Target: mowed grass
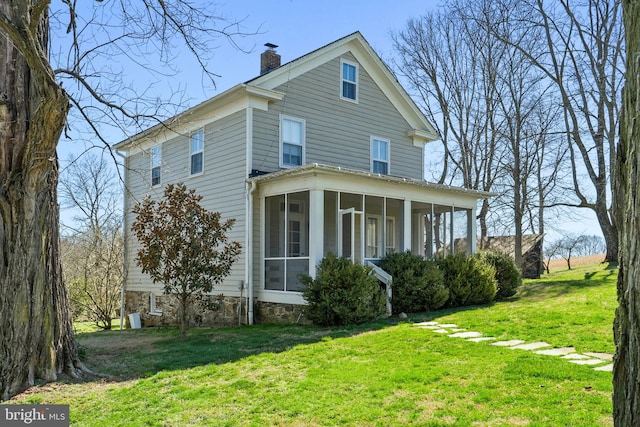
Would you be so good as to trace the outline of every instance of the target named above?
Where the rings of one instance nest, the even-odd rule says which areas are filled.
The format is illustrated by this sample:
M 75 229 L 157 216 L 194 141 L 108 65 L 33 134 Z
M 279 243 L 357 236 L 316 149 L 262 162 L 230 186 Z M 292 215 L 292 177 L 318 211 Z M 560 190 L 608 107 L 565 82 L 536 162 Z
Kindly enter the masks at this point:
M 88 367 L 113 377 L 83 382 L 49 384 L 34 388 L 14 399 L 15 403 L 62 403 L 70 405 L 72 426 L 325 426 L 340 425 L 365 426 L 442 426 L 446 425 L 477 426 L 560 425 L 583 426 L 611 425 L 611 373 L 597 371 L 558 358 L 452 338 L 412 326 L 410 322 L 399 323 L 385 320 L 355 327 L 326 328 L 298 325 L 263 325 L 235 328 L 190 330 L 187 341 L 181 341 L 176 330 L 162 328 L 86 333 L 77 336 Z M 594 266 L 525 283 L 519 294 L 510 301 L 464 310 L 410 315 L 409 321 L 433 320 L 456 323 L 461 327 L 508 339 L 542 340 L 557 346 L 574 345 L 578 351 L 613 351 L 611 327 L 615 306 L 615 270 Z

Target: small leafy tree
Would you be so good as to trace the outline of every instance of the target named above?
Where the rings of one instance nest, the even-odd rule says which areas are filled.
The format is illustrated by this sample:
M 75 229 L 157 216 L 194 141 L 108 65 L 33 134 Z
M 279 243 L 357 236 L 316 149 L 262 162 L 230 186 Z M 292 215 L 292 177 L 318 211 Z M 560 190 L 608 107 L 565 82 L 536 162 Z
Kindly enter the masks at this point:
M 141 245 L 135 262 L 142 268 L 142 272 L 150 275 L 154 283 L 163 283 L 164 293 L 175 295 L 180 305 L 180 332 L 183 340 L 186 336 L 188 308 L 194 298 L 208 293 L 227 276 L 241 251 L 241 243 L 228 241 L 227 234 L 235 222 L 235 218 L 222 222 L 220 212 L 208 212 L 199 203 L 203 198 L 192 190 L 188 190 L 183 183 L 167 185 L 164 191 L 164 198 L 154 202 L 149 196 L 137 204 L 132 211 L 137 216 L 131 227 Z

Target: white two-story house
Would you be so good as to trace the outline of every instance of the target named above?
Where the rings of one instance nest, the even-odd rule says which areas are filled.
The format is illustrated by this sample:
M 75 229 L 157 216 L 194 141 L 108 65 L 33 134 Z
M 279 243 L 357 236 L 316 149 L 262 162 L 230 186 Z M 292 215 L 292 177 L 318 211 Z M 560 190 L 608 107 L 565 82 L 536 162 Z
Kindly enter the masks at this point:
M 114 148 L 125 156 L 125 180 L 128 191 L 125 202 L 126 257 L 125 312 L 139 312 L 148 324 L 168 322 L 175 303 L 136 266 L 137 243 L 130 233 L 133 204 L 147 195 L 161 197 L 165 184 L 183 182 L 203 196 L 203 207 L 237 220 L 229 237 L 243 244 L 242 255 L 223 284 L 212 293 L 223 308 L 216 312 L 192 314 L 197 323 L 246 323 L 299 320 L 304 306 L 298 274 L 314 275 L 318 264 L 330 251 L 358 262 L 376 261 L 391 251 L 410 251 L 427 257 L 453 246 L 454 237 L 476 242 L 476 208 L 478 199 L 486 197 L 486 193 L 429 183 L 424 180 L 425 157 L 430 158 L 429 143 L 439 138 L 430 123 L 361 34 L 356 32 L 282 65 L 272 44 L 261 56 L 261 74 L 202 103 L 157 126 L 117 144 Z

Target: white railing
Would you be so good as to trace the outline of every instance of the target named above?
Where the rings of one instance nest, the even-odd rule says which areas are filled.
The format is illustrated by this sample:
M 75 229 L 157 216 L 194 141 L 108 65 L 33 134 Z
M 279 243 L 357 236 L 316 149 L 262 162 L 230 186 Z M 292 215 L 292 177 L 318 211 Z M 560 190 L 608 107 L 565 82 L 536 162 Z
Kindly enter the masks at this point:
M 391 275 L 378 266 L 367 260 L 366 264 L 372 268 L 372 273 L 381 283 L 385 284 L 386 292 L 386 305 L 387 315 L 390 316 L 392 315 L 391 299 L 392 299 L 392 281 L 393 279 Z

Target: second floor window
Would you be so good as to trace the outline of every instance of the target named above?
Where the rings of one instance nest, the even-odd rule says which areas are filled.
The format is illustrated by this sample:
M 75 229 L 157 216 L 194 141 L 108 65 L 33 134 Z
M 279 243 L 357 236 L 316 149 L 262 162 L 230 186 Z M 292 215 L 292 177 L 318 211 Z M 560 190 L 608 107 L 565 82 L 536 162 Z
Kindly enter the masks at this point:
M 161 184 L 161 173 L 162 153 L 161 148 L 162 147 L 158 146 L 151 149 L 151 182 L 152 186 L 155 186 Z
M 371 169 L 373 173 L 383 174 L 385 175 L 389 174 L 389 142 L 390 141 L 373 137 L 371 139 Z
M 284 116 L 281 116 L 281 130 L 280 132 L 281 146 L 280 167 L 292 167 L 301 166 L 304 162 L 304 156 L 305 122 L 302 120 Z
M 341 91 L 341 98 L 352 101 L 357 101 L 357 83 L 358 69 L 356 64 L 350 63 L 342 60 L 341 65 L 341 80 L 342 84 Z
M 204 138 L 204 134 L 203 130 L 199 130 L 191 135 L 190 162 L 190 175 L 198 174 L 203 172 L 203 158 Z

